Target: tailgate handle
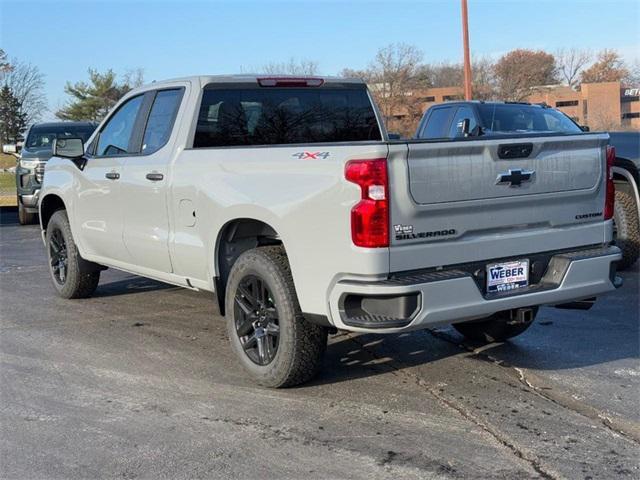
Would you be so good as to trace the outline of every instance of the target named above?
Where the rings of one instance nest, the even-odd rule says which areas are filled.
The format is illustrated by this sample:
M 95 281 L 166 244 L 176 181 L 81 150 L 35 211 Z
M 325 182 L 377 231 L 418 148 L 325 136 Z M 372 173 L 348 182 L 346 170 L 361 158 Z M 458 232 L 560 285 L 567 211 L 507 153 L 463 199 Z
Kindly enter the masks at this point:
M 513 144 L 499 145 L 498 150 L 498 157 L 501 159 L 506 159 L 527 158 L 531 153 L 533 149 L 533 143 L 524 143 L 522 144 Z

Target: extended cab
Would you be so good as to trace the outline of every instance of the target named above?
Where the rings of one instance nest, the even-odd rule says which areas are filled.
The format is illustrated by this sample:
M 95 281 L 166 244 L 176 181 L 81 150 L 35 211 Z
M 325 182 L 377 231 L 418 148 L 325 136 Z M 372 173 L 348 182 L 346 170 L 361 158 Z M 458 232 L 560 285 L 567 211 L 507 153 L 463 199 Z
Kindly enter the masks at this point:
M 467 336 L 498 341 L 521 333 L 532 323 L 539 305 L 569 304 L 611 291 L 619 284 L 614 271 L 621 252 L 612 243 L 613 188 L 607 135 L 579 131 L 390 142 L 364 82 L 345 79 L 305 77 L 205 76 L 151 84 L 126 94 L 84 146 L 80 139 L 59 139 L 46 171 L 39 213 L 53 284 L 62 297 L 87 297 L 97 288 L 101 269 L 112 267 L 188 288 L 216 292 L 221 312 L 226 315 L 229 340 L 246 370 L 263 386 L 291 386 L 307 380 L 319 369 L 329 330 L 389 333 L 452 324 Z

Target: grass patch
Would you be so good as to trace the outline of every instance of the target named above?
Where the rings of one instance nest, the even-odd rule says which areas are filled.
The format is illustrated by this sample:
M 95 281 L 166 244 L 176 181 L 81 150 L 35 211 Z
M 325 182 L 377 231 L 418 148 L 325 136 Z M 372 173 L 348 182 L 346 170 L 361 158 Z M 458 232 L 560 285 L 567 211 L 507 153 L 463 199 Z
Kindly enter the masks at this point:
M 0 175 L 0 190 L 4 191 L 7 190 L 12 190 L 15 192 L 16 185 L 15 182 L 15 174 L 11 173 L 1 172 Z
M 17 158 L 12 155 L 1 153 L 0 154 L 0 169 L 15 167 L 17 163 Z
M 15 174 L 7 173 L 0 173 L 0 206 L 13 206 L 17 205 L 16 201 L 16 195 Z
M 11 196 L 0 196 L 0 207 L 18 206 L 17 205 L 17 199 L 15 195 Z

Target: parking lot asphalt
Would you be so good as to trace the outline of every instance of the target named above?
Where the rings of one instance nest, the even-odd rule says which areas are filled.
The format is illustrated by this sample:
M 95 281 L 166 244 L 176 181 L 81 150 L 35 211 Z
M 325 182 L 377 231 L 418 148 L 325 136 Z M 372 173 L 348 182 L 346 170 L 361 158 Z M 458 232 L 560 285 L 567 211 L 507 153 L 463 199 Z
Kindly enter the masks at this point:
M 188 291 L 109 269 L 104 273 L 94 298 L 72 301 L 57 298 L 50 283 L 38 226 L 18 227 L 15 212 L 2 211 L 0 231 L 0 477 L 11 479 L 62 478 L 369 478 L 640 478 L 640 339 L 638 309 L 638 269 L 622 273 L 626 286 L 598 302 L 590 312 L 544 308 L 529 331 L 507 343 L 479 347 L 465 342 L 451 328 L 386 336 L 339 334 L 331 336 L 322 374 L 310 384 L 287 390 L 269 390 L 252 385 L 235 360 L 211 294 Z

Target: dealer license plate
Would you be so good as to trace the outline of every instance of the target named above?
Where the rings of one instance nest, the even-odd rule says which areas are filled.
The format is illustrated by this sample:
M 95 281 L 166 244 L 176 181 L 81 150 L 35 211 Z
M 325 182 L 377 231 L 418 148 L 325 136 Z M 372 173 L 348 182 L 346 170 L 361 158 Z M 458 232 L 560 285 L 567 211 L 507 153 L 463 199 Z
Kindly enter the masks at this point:
M 529 259 L 521 260 L 489 265 L 486 267 L 487 273 L 487 293 L 510 291 L 519 288 L 526 287 L 529 282 Z

